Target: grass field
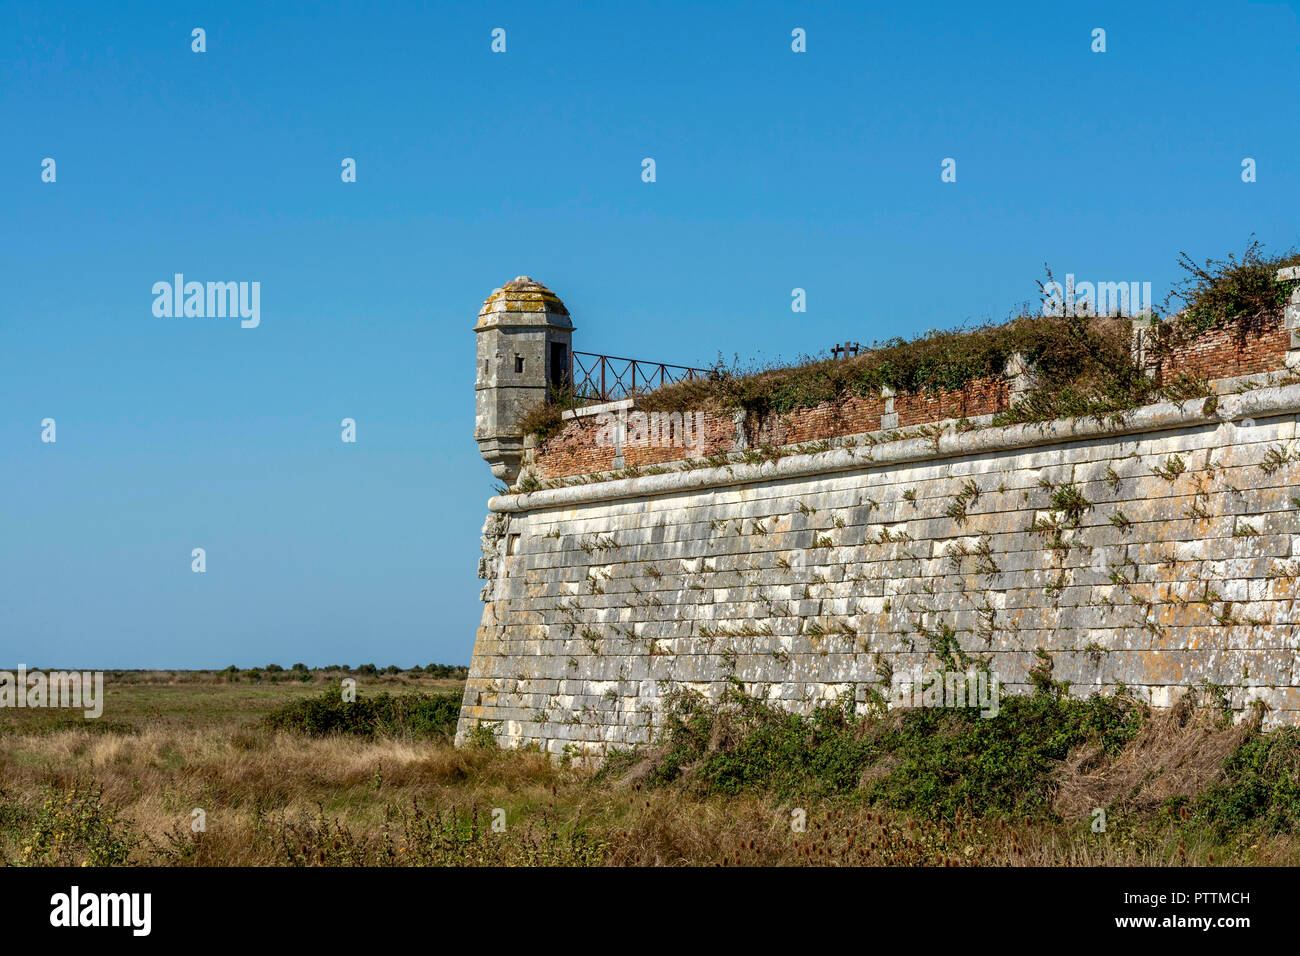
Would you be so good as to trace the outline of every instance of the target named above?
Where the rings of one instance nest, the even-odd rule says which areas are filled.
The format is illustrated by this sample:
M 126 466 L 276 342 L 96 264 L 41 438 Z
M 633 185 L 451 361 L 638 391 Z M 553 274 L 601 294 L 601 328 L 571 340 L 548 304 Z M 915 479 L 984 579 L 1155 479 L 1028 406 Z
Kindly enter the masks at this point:
M 994 721 L 951 712 L 912 712 L 858 720 L 829 708 L 810 719 L 790 717 L 740 697 L 722 711 L 688 699 L 676 707 L 657 746 L 613 756 L 603 768 L 581 768 L 481 742 L 456 749 L 448 738 L 462 681 L 408 673 L 359 676 L 364 712 L 340 706 L 335 673 L 232 674 L 224 672 L 108 672 L 103 718 L 56 710 L 0 710 L 0 857 L 9 865 L 274 865 L 787 864 L 960 865 L 1294 864 L 1300 861 L 1300 740 L 1292 730 L 1261 734 L 1248 723 L 1233 725 L 1209 705 L 1154 714 L 1133 702 L 1111 699 L 1084 705 L 1048 696 L 1011 701 Z M 1096 831 L 1099 808 L 1106 813 L 1104 830 Z

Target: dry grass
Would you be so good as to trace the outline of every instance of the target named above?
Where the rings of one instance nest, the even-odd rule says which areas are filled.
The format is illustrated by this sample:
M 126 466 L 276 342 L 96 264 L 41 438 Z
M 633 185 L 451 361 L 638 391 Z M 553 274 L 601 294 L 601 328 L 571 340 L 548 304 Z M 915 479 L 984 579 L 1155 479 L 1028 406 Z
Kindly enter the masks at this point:
M 1156 865 L 1178 863 L 1241 862 L 1295 862 L 1300 849 L 1292 838 L 1278 838 L 1247 849 L 1230 861 L 1219 846 L 1183 844 L 1176 828 L 1139 838 L 1120 826 L 1108 835 L 1048 823 L 963 819 L 947 824 L 922 821 L 846 801 L 809 802 L 806 832 L 792 830 L 792 807 L 758 795 L 703 797 L 672 788 L 596 786 L 587 771 L 565 768 L 536 753 L 506 753 L 393 740 L 309 739 L 246 730 L 228 736 L 163 730 L 127 737 L 71 731 L 6 737 L 0 759 L 5 802 L 34 808 L 46 797 L 94 782 L 104 788 L 104 801 L 138 837 L 130 862 L 208 865 L 275 865 L 296 862 L 342 862 L 326 854 L 333 829 L 341 826 L 355 844 L 368 846 L 359 862 L 381 863 L 386 823 L 410 808 L 478 815 L 484 841 L 493 807 L 506 810 L 507 828 L 581 830 L 599 850 L 599 861 L 614 865 Z M 1138 752 L 1101 775 L 1102 787 L 1063 789 L 1063 801 L 1083 807 L 1127 787 Z M 195 840 L 187 828 L 194 808 L 207 812 L 207 831 Z M 22 827 L 0 845 L 5 858 L 19 857 Z M 285 845 L 296 840 L 307 847 L 306 859 L 295 859 Z M 489 853 L 477 862 L 501 862 Z
M 651 788 L 631 774 L 619 784 L 595 780 L 591 771 L 556 764 L 540 754 L 452 747 L 449 741 L 306 737 L 263 730 L 241 704 L 194 711 L 188 727 L 170 717 L 151 727 L 141 712 L 131 716 L 145 727 L 137 733 L 34 729 L 0 733 L 0 858 L 14 863 L 98 860 L 92 843 L 116 839 L 129 848 L 128 863 L 183 865 L 423 864 L 800 865 L 1148 865 L 1228 863 L 1297 863 L 1300 849 L 1294 836 L 1259 837 L 1252 844 L 1227 847 L 1189 836 L 1175 818 L 1153 826 L 1142 810 L 1201 786 L 1244 731 L 1206 724 L 1196 712 L 1173 712 L 1152 721 L 1125 751 L 1108 761 L 1081 752 L 1063 766 L 1058 801 L 1064 819 L 1087 820 L 1086 808 L 1118 801 L 1133 809 L 1114 816 L 1106 833 L 1092 834 L 1086 824 L 963 818 L 935 823 L 865 805 L 858 796 L 783 802 L 762 793 L 712 797 L 674 786 Z M 78 798 L 102 786 L 97 819 L 109 834 L 59 845 L 60 857 L 37 846 L 42 808 L 49 800 L 57 815 L 75 789 Z M 191 812 L 206 811 L 206 833 L 190 832 Z M 506 833 L 491 831 L 493 809 L 505 810 Z M 808 814 L 804 833 L 790 826 L 796 808 Z M 210 689 L 197 688 L 195 702 L 207 700 Z
M 1174 706 L 1147 719 L 1135 738 L 1114 759 L 1107 759 L 1098 747 L 1081 748 L 1061 767 L 1053 809 L 1064 817 L 1083 817 L 1098 807 L 1107 807 L 1121 801 L 1136 811 L 1150 811 L 1178 797 L 1193 798 L 1205 787 L 1222 779 L 1224 762 L 1258 726 L 1258 711 L 1248 720 L 1233 725 L 1210 707 L 1196 706 L 1192 694 L 1180 698 Z
M 316 739 L 233 726 L 228 733 L 158 729 L 135 735 L 101 734 L 75 730 L 6 736 L 0 754 L 4 801 L 18 807 L 37 807 L 47 796 L 94 784 L 103 789 L 104 803 L 141 836 L 141 852 L 134 861 L 147 862 L 150 840 L 160 844 L 178 828 L 187 830 L 193 809 L 204 809 L 208 822 L 195 863 L 220 864 L 267 864 L 279 862 L 274 830 L 283 822 L 301 822 L 325 813 L 365 832 L 377 831 L 390 807 L 418 802 L 426 806 L 476 808 L 486 815 L 499 806 L 514 818 L 530 813 L 552 797 L 552 787 L 570 785 L 577 775 L 536 754 L 500 754 L 482 750 L 459 750 L 446 743 L 418 743 L 392 739 L 366 740 L 341 737 Z M 15 836 L 5 854 L 14 853 Z

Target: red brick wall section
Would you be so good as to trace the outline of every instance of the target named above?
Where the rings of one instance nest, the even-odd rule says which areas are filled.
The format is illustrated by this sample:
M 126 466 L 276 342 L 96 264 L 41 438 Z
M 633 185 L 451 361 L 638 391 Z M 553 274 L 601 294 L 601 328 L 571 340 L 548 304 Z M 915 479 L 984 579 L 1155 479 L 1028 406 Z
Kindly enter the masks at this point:
M 809 408 L 796 409 L 783 414 L 771 416 L 747 433 L 751 446 L 776 446 L 818 441 L 836 437 L 880 430 L 885 401 L 879 397 L 851 396 L 840 403 L 825 403 Z
M 688 429 L 681 430 L 675 423 L 660 440 L 630 441 L 624 445 L 624 467 L 643 467 L 730 452 L 734 446 L 735 426 L 730 417 L 703 412 L 692 413 Z M 600 426 L 594 416 L 570 420 L 559 433 L 541 445 L 535 452 L 533 463 L 541 478 L 557 478 L 614 470 L 615 446 L 601 445 Z
M 839 403 L 829 403 L 771 416 L 754 427 L 753 421 L 747 425 L 746 434 L 750 446 L 796 444 L 879 430 L 885 402 L 880 397 L 853 397 Z M 637 442 L 629 421 L 629 439 L 624 448 L 625 467 L 642 467 L 732 452 L 735 442 L 736 427 L 730 414 L 692 413 L 690 428 L 683 434 L 673 429 L 668 440 Z M 541 445 L 534 454 L 533 464 L 540 477 L 549 479 L 614 470 L 614 447 L 601 447 L 598 442 L 599 427 L 594 417 L 569 421 L 559 433 Z
M 1168 354 L 1162 357 L 1155 369 L 1156 381 L 1166 384 L 1181 374 L 1213 380 L 1285 369 L 1285 356 L 1289 346 L 1290 335 L 1281 318 L 1277 317 L 1264 323 L 1262 327 L 1244 330 L 1233 328 L 1214 330 L 1201 334 L 1188 343 L 1173 347 Z
M 646 434 L 647 440 L 629 441 L 623 450 L 627 467 L 640 467 L 730 452 L 734 446 L 736 427 L 730 418 L 704 412 L 696 413 L 683 413 L 683 418 L 690 417 L 683 432 L 669 426 L 666 436 L 661 424 L 660 440 L 655 441 L 653 435 Z M 630 434 L 629 439 L 638 437 Z
M 747 422 L 746 435 L 750 447 L 792 445 L 881 430 L 885 401 L 879 396 L 852 396 L 838 403 L 827 403 L 769 416 L 759 423 Z M 926 394 L 901 394 L 894 399 L 900 427 L 997 412 L 1007 408 L 1009 390 L 1005 380 L 976 380 L 961 390 Z M 614 447 L 599 445 L 596 417 L 573 420 L 535 451 L 533 465 L 541 478 L 551 479 L 614 470 Z M 669 441 L 635 443 L 629 422 L 629 440 L 624 449 L 625 467 L 642 467 L 732 452 L 737 428 L 729 415 L 694 413 L 686 444 L 678 443 L 678 432 L 673 432 Z
M 1010 402 L 1009 386 L 1005 378 L 973 380 L 960 390 L 941 390 L 937 392 L 901 393 L 895 397 L 895 410 L 900 428 L 950 419 L 971 418 L 1006 410 Z
M 543 478 L 554 478 L 612 470 L 615 451 L 613 446 L 599 444 L 598 437 L 599 428 L 596 416 L 570 420 L 559 433 L 550 438 L 537 449 L 534 460 L 535 468 Z
M 1284 369 L 1290 336 L 1280 317 L 1242 334 L 1235 328 L 1206 332 L 1187 344 L 1174 347 L 1152 371 L 1162 384 L 1179 372 L 1212 380 Z M 885 403 L 882 398 L 854 396 L 838 403 L 827 403 L 767 417 L 763 422 L 747 422 L 746 433 L 750 447 L 797 444 L 880 430 Z M 1004 378 L 974 380 L 960 390 L 897 394 L 894 407 L 900 428 L 952 419 L 970 418 L 1004 411 L 1010 404 L 1009 384 Z M 594 417 L 572 421 L 535 451 L 533 465 L 542 478 L 558 478 L 614 470 L 614 447 L 597 444 L 598 427 Z M 641 467 L 732 452 L 736 428 L 729 414 L 704 413 L 694 416 L 687 445 L 674 441 L 649 444 L 629 443 L 624 450 L 626 467 Z

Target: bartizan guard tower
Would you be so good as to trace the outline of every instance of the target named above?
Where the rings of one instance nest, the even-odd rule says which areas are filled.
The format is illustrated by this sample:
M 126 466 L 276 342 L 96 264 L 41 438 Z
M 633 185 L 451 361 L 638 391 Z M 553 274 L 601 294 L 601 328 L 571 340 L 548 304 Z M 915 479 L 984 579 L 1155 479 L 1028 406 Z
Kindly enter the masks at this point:
M 477 342 L 476 404 L 475 439 L 494 476 L 512 485 L 519 474 L 524 447 L 523 418 L 531 408 L 546 398 L 549 391 L 566 389 L 571 375 L 571 342 L 573 326 L 565 305 L 551 290 L 527 276 L 520 276 L 495 290 L 484 302 L 475 327 Z

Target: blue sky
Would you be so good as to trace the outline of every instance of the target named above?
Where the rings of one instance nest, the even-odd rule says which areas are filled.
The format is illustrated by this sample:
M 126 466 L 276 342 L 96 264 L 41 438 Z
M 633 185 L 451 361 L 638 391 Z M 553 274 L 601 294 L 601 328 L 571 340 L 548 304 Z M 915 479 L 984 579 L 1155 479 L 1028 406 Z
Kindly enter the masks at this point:
M 575 349 L 697 365 L 723 355 L 764 361 L 1005 315 L 1035 295 L 1043 264 L 1086 280 L 1151 281 L 1158 301 L 1176 277 L 1180 250 L 1201 259 L 1243 249 L 1252 231 L 1275 252 L 1300 242 L 1300 126 L 1293 112 L 1300 64 L 1300 18 L 1291 4 L 708 4 L 19 4 L 0 2 L 0 188 L 4 211 L 0 366 L 0 662 L 89 667 L 212 667 L 277 663 L 469 663 L 478 616 L 478 535 L 493 481 L 473 442 L 474 316 L 491 290 L 520 273 L 545 281 L 571 308 Z M 192 279 L 260 281 L 262 322 L 153 316 L 151 286 L 180 272 Z M 792 288 L 807 289 L 807 313 L 790 312 Z M 342 158 L 357 160 L 357 183 L 340 182 Z M 340 442 L 342 418 L 357 420 L 357 443 Z M 957 159 L 957 182 L 939 181 L 943 158 Z M 193 547 L 207 550 L 207 573 L 191 573 Z M 793 28 L 807 30 L 807 53 L 790 51 Z M 1241 182 L 1242 158 L 1256 160 L 1258 182 Z M 57 420 L 57 443 L 40 442 L 44 418 Z M 191 52 L 192 28 L 206 29 L 207 52 Z M 656 159 L 657 182 L 641 182 L 642 158 Z M 506 29 L 506 53 L 490 52 L 495 27 Z M 1106 29 L 1106 53 L 1090 52 L 1095 27 Z M 43 158 L 56 159 L 56 182 L 41 182 Z

